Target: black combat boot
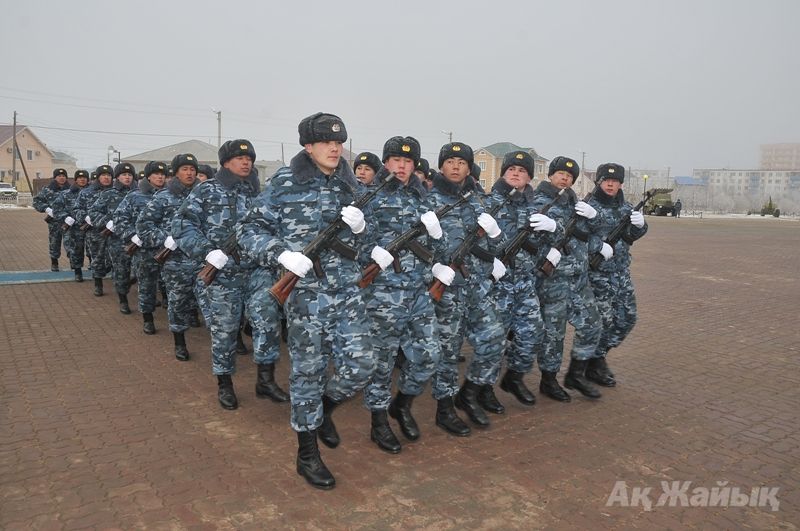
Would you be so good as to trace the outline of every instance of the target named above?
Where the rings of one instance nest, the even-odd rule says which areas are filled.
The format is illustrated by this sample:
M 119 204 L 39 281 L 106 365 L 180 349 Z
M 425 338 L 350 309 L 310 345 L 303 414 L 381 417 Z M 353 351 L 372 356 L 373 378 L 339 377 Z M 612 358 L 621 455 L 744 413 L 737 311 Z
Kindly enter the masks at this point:
M 195 308 L 189 315 L 189 326 L 194 328 L 198 328 L 202 326 L 199 316 L 199 311 Z
M 148 335 L 155 335 L 156 331 L 153 318 L 153 314 L 149 312 L 141 314 L 143 315 L 143 332 Z
M 332 419 L 332 412 L 340 404 L 324 394 L 322 401 L 323 407 L 323 420 L 321 425 L 318 430 L 318 434 L 319 438 L 324 444 L 330 448 L 336 448 L 340 443 L 340 438 L 335 425 Z
M 478 402 L 477 396 L 482 386 L 465 379 L 464 383 L 455 397 L 454 402 L 455 406 L 464 411 L 470 420 L 479 427 L 484 428 L 490 426 L 490 421 Z
M 82 270 L 79 266 L 78 268 L 74 268 L 75 278 L 74 280 L 77 282 L 83 282 L 83 279 Z
M 186 346 L 185 337 L 184 332 L 173 332 L 175 349 L 175 357 L 180 361 L 188 361 L 190 357 L 188 350 Z
M 335 479 L 322 460 L 320 454 L 317 441 L 317 431 L 313 431 L 297 432 L 298 440 L 297 473 L 304 477 L 309 484 L 320 489 L 332 489 L 335 485 Z
M 586 379 L 599 385 L 606 387 L 614 387 L 616 383 L 613 373 L 610 370 L 607 365 L 605 357 L 601 357 L 599 358 L 593 358 L 589 360 L 585 373 Z
M 274 364 L 259 364 L 257 367 L 257 380 L 255 388 L 257 398 L 270 398 L 272 401 L 280 403 L 289 401 L 289 396 L 279 387 L 274 378 Z
M 469 427 L 459 418 L 454 409 L 454 402 L 452 396 L 437 400 L 436 425 L 440 427 L 449 433 L 458 436 L 464 437 L 470 435 L 471 431 Z
M 509 369 L 506 372 L 501 381 L 500 386 L 502 390 L 515 396 L 519 402 L 525 405 L 534 405 L 536 401 L 535 397 L 531 391 L 526 386 L 523 379 L 524 373 L 513 371 Z
M 407 439 L 414 441 L 420 437 L 420 431 L 416 422 L 411 413 L 411 408 L 414 396 L 405 394 L 398 392 L 396 396 L 391 402 L 388 409 L 388 414 L 397 421 L 400 426 L 402 432 Z
M 102 296 L 103 294 L 103 279 L 101 278 L 94 278 L 94 295 L 97 296 Z
M 597 399 L 601 397 L 601 393 L 585 378 L 585 370 L 588 364 L 588 360 L 579 360 L 571 359 L 567 374 L 564 380 L 564 386 L 570 389 L 575 389 L 588 398 Z
M 238 408 L 238 401 L 234 389 L 231 374 L 217 375 L 218 383 L 218 399 L 221 406 L 225 409 L 230 410 L 234 410 Z
M 57 258 L 51 258 L 51 272 L 57 272 L 59 271 L 59 267 L 58 260 Z
M 118 294 L 119 302 L 119 309 L 122 314 L 130 314 L 131 312 L 126 294 Z
M 541 393 L 555 400 L 563 402 L 570 402 L 572 397 L 560 386 L 556 378 L 556 372 L 542 371 L 542 376 L 539 388 Z
M 497 414 L 502 414 L 505 412 L 505 408 L 499 401 L 495 395 L 492 384 L 485 384 L 481 386 L 477 396 L 479 405 L 485 410 Z
M 387 410 L 371 411 L 371 427 L 370 436 L 371 440 L 377 444 L 380 449 L 392 454 L 398 454 L 401 450 L 401 445 L 391 428 L 388 421 Z
M 249 351 L 243 340 L 242 336 L 241 329 L 237 333 L 237 339 L 235 351 L 237 355 L 245 355 L 249 353 Z

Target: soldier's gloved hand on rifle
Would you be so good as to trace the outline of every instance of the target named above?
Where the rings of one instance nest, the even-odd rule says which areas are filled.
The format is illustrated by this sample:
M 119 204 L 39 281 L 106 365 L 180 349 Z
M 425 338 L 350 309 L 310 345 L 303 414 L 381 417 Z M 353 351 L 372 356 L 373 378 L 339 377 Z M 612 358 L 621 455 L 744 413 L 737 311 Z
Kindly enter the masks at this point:
M 614 252 L 613 248 L 607 243 L 603 241 L 602 247 L 599 253 L 603 256 L 604 260 L 608 260 L 613 256 Z
M 444 265 L 440 263 L 433 264 L 432 271 L 434 277 L 449 287 L 455 278 L 455 271 L 448 266 Z
M 288 251 L 283 251 L 277 258 L 278 262 L 285 268 L 299 277 L 303 277 L 313 268 L 313 263 L 310 259 L 300 252 Z
M 503 262 L 496 258 L 494 258 L 493 264 L 492 275 L 495 280 L 498 281 L 506 274 L 507 270 Z
M 113 220 L 109 220 L 105 226 L 109 231 L 114 232 L 114 227 Z
M 491 238 L 497 238 L 501 234 L 501 230 L 495 219 L 490 215 L 486 213 L 481 213 L 478 217 L 477 221 L 479 226 L 483 228 L 487 235 Z
M 385 270 L 388 266 L 392 264 L 394 259 L 393 255 L 385 249 L 380 246 L 375 246 L 372 250 L 371 254 L 371 258 L 380 266 L 381 270 Z
M 430 211 L 421 215 L 420 220 L 424 225 L 428 233 L 433 239 L 437 240 L 442 237 L 443 233 L 440 223 L 435 213 L 435 212 Z
M 556 222 L 551 218 L 542 214 L 536 213 L 529 216 L 530 226 L 536 231 L 541 231 L 554 232 L 556 228 Z
M 587 203 L 583 201 L 578 201 L 575 205 L 575 210 L 579 215 L 588 219 L 594 219 L 597 215 L 597 211 L 592 206 Z
M 364 231 L 366 226 L 363 213 L 360 209 L 351 205 L 343 207 L 341 214 L 341 218 L 351 229 L 354 234 L 358 234 Z
M 76 220 L 70 216 L 67 216 L 65 219 L 65 223 L 69 226 L 71 227 L 75 222 Z
M 47 215 L 52 217 L 53 216 L 53 212 L 52 208 L 48 207 L 45 210 L 45 212 Z
M 229 259 L 226 253 L 219 249 L 215 249 L 208 253 L 205 258 L 206 262 L 214 267 L 218 270 L 220 270 L 225 266 Z
M 89 215 L 88 215 L 86 216 L 85 217 L 85 221 L 88 225 L 93 226 L 93 224 Z
M 170 249 L 168 250 L 175 251 L 177 248 L 177 244 L 170 234 L 165 240 L 163 244 L 165 248 Z
M 644 219 L 644 215 L 639 211 L 633 211 L 630 215 L 631 224 L 638 228 L 642 228 L 645 222 Z
M 548 261 L 554 266 L 552 267 L 556 267 L 560 261 L 562 256 L 560 252 L 555 248 L 551 248 L 546 257 L 547 261 Z
M 143 246 L 143 242 L 142 241 L 139 237 L 138 234 L 134 234 L 131 238 L 131 242 L 132 242 L 138 246 L 138 247 L 142 247 Z

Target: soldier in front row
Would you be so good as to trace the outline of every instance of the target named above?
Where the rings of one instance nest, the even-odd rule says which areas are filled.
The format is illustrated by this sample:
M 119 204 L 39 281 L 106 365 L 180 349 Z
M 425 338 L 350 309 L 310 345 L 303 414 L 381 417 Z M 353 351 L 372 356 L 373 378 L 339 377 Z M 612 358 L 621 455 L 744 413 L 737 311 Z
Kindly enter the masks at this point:
M 53 171 L 53 176 L 52 181 L 39 192 L 33 199 L 33 207 L 39 212 L 46 213 L 45 221 L 48 225 L 49 254 L 51 261 L 51 271 L 59 271 L 59 266 L 58 261 L 61 254 L 62 239 L 63 233 L 61 228 L 62 224 L 54 217 L 53 202 L 58 195 L 69 190 L 68 175 L 66 171 L 62 168 L 58 168 Z

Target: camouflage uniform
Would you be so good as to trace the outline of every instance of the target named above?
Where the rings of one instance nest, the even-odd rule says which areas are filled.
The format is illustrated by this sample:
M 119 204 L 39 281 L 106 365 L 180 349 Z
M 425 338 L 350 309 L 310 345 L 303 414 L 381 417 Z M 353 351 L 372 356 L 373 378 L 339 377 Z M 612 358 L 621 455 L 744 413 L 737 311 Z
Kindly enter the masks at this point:
M 80 192 L 88 187 L 81 188 L 74 183 L 68 190 L 55 196 L 52 203 L 52 208 L 54 212 L 53 217 L 60 226 L 64 225 L 65 219 L 69 216 L 76 220 L 74 223 L 64 234 L 64 247 L 70 261 L 70 269 L 79 269 L 83 267 L 85 251 L 85 233 L 79 229 L 84 222 L 82 217 L 78 217 L 78 201 Z
M 251 323 L 252 329 L 253 355 L 254 361 L 258 364 L 275 364 L 280 356 L 280 332 L 281 312 L 278 304 L 268 291 L 278 278 L 274 268 L 256 267 L 251 274 L 247 291 L 250 295 L 249 303 L 245 309 L 245 317 Z
M 102 279 L 109 272 L 111 265 L 106 249 L 107 239 L 100 235 L 105 225 L 99 225 L 90 214 L 90 209 L 99 198 L 102 192 L 110 190 L 112 185 L 102 186 L 99 181 L 95 181 L 79 192 L 76 210 L 76 225 L 83 225 L 88 214 L 92 222 L 91 227 L 85 232 L 87 252 L 91 261 L 92 276 L 96 279 Z
M 54 179 L 36 195 L 33 200 L 33 206 L 36 211 L 44 213 L 47 208 L 52 208 L 55 200 L 57 196 L 70 189 L 70 185 L 68 182 L 61 186 Z M 60 258 L 61 254 L 62 238 L 63 234 L 60 222 L 51 215 L 51 220 L 47 222 L 48 226 L 49 255 L 52 260 L 56 260 Z
M 332 251 L 325 251 L 319 258 L 325 276 L 318 278 L 311 272 L 300 279 L 284 305 L 288 326 L 288 340 L 291 363 L 290 375 L 291 425 L 296 432 L 315 431 L 323 422 L 323 395 L 337 403 L 353 395 L 367 384 L 374 370 L 375 362 L 370 346 L 365 300 L 357 285 L 361 272 L 359 262 L 349 260 Z M 356 180 L 350 168 L 342 157 L 332 176 L 325 176 L 315 165 L 309 155 L 302 151 L 292 159 L 289 167 L 281 168 L 273 177 L 268 187 L 258 198 L 254 207 L 240 225 L 238 235 L 243 252 L 262 267 L 273 268 L 278 264 L 277 258 L 284 250 L 299 252 L 329 224 L 339 219 L 341 209 L 366 191 Z M 370 253 L 374 236 L 370 221 L 366 221 L 366 229 L 359 234 L 353 234 L 349 227 L 343 228 L 337 236 L 360 252 Z M 329 378 L 325 373 L 331 356 L 334 364 L 334 374 Z M 370 219 L 368 207 L 363 209 L 366 220 Z
M 106 226 L 107 222 L 113 219 L 114 212 L 125 197 L 131 190 L 129 186 L 122 185 L 120 181 L 115 179 L 112 186 L 108 189 L 101 192 L 97 199 L 89 209 L 89 216 L 99 237 L 104 238 L 100 234 Z M 125 244 L 116 231 L 105 238 L 105 250 L 112 265 L 112 274 L 116 293 L 123 295 L 127 294 L 130 288 L 131 268 L 131 257 L 127 255 L 124 249 Z

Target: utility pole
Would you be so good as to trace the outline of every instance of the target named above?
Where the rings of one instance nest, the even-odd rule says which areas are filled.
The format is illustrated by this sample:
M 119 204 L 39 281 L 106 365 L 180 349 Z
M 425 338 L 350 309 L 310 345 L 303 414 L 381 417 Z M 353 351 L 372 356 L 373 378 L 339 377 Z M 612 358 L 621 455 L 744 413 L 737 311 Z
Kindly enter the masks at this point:
M 584 151 L 579 151 L 582 155 L 580 169 L 580 176 L 585 176 L 584 163 L 585 165 L 585 158 L 586 152 Z M 587 193 L 585 189 L 586 183 L 585 184 L 585 179 L 581 179 L 581 194 L 584 195 Z
M 452 143 L 453 133 L 454 132 L 450 131 L 441 130 L 442 133 L 446 135 L 448 135 L 449 141 L 449 143 Z
M 221 114 L 221 110 L 219 111 L 212 109 L 212 113 L 213 112 L 217 115 L 218 127 L 218 150 L 221 146 L 221 136 L 222 127 Z
M 352 142 L 352 138 L 350 138 L 349 143 L 349 163 L 352 167 L 353 159 L 353 155 L 354 157 L 352 150 L 353 149 Z
M 17 177 L 16 174 L 16 164 L 17 152 L 16 129 L 17 113 L 18 112 L 14 111 L 13 116 L 13 129 L 12 152 L 12 185 L 16 186 Z
M 284 145 L 283 141 L 282 143 L 281 141 L 281 161 L 284 166 L 285 166 L 284 146 Z

